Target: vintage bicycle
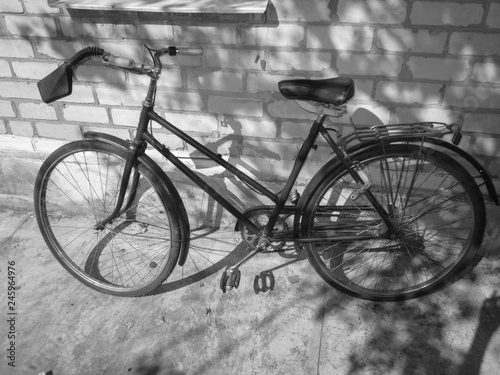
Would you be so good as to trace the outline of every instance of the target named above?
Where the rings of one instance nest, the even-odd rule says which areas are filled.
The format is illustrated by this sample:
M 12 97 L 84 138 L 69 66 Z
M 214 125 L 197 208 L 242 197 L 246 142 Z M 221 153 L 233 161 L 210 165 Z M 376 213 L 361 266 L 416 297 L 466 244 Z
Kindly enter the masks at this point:
M 41 233 L 54 256 L 74 277 L 93 289 L 118 296 L 140 296 L 150 293 L 167 280 L 176 266 L 182 266 L 190 254 L 190 220 L 181 196 L 166 172 L 145 152 L 148 144 L 238 220 L 236 226 L 249 253 L 223 271 L 219 287 L 225 292 L 239 286 L 241 273 L 238 267 L 256 254 L 279 251 L 288 243 L 298 252 L 305 251 L 312 267 L 328 284 L 349 295 L 369 300 L 394 301 L 424 296 L 453 282 L 472 269 L 483 258 L 480 247 L 485 227 L 485 204 L 480 185 L 485 186 L 491 199 L 498 205 L 498 197 L 489 175 L 475 159 L 457 146 L 461 137 L 461 128 L 456 124 L 425 122 L 365 127 L 354 126 L 354 132 L 345 136 L 324 121 L 329 117 L 340 117 L 346 113 L 346 102 L 354 96 L 354 81 L 348 77 L 321 79 L 292 79 L 279 82 L 280 93 L 316 116 L 295 160 L 288 179 L 279 193 L 273 192 L 159 115 L 154 109 L 157 84 L 162 72 L 161 55 L 202 55 L 201 48 L 173 47 L 151 50 L 152 64 L 138 63 L 131 59 L 112 55 L 97 47 L 86 47 L 38 83 L 43 102 L 50 103 L 71 94 L 74 67 L 90 57 L 100 57 L 105 66 L 150 77 L 150 81 L 133 140 L 124 140 L 112 135 L 93 131 L 85 132 L 84 139 L 66 144 L 51 154 L 42 165 L 36 180 L 34 195 L 36 216 Z M 218 190 L 204 180 L 153 135 L 153 122 L 170 132 L 233 175 L 247 187 L 269 199 L 274 204 L 251 207 L 243 211 L 237 208 Z M 294 184 L 318 138 L 331 148 L 333 156 L 308 183 L 302 194 L 295 193 Z

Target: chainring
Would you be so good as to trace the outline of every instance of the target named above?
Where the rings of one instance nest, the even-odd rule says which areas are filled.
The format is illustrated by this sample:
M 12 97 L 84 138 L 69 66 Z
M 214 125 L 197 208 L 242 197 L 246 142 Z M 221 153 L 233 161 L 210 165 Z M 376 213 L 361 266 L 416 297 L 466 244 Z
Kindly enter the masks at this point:
M 263 229 L 267 224 L 272 213 L 268 210 L 263 209 L 252 212 L 247 218 L 259 228 Z M 243 240 L 250 248 L 254 249 L 257 247 L 259 239 L 259 235 L 254 234 L 247 230 L 246 226 L 242 223 L 241 230 L 241 235 Z M 273 234 L 275 234 L 288 231 L 288 226 L 282 218 L 278 217 L 278 218 L 273 228 Z M 287 242 L 285 241 L 272 241 L 270 250 L 275 251 L 281 250 Z

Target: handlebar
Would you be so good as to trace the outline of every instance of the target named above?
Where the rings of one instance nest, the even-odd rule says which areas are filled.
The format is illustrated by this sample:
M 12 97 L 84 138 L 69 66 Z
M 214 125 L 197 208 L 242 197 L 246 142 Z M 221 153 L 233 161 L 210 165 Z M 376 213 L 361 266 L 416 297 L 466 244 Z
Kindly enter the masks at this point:
M 70 95 L 72 91 L 73 73 L 73 68 L 83 60 L 90 57 L 97 56 L 102 56 L 102 60 L 105 65 L 130 72 L 136 74 L 147 75 L 153 79 L 157 80 L 161 72 L 161 68 L 160 55 L 167 54 L 171 56 L 180 55 L 200 55 L 204 52 L 201 48 L 191 47 L 168 47 L 155 51 L 153 56 L 154 66 L 147 64 L 138 64 L 132 59 L 113 55 L 100 48 L 93 46 L 84 48 L 78 52 L 70 59 L 61 65 L 51 73 L 40 80 L 37 84 L 42 100 L 46 103 L 50 103 L 54 101 Z
M 117 68 L 126 70 L 136 74 L 148 75 L 157 77 L 161 71 L 162 65 L 160 59 L 161 55 L 168 54 L 169 56 L 184 55 L 194 56 L 203 54 L 202 48 L 196 47 L 179 47 L 171 46 L 157 51 L 153 54 L 154 66 L 151 66 L 147 64 L 138 64 L 132 59 L 113 55 L 109 53 L 104 53 L 102 60 L 107 65 Z

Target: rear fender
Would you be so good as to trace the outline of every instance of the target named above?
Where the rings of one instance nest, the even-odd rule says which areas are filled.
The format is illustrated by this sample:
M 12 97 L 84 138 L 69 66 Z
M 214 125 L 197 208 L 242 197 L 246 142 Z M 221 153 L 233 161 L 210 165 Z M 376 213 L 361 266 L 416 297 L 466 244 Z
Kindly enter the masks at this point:
M 434 145 L 448 150 L 462 158 L 472 167 L 477 170 L 483 180 L 491 200 L 498 206 L 500 205 L 499 198 L 497 192 L 490 175 L 486 169 L 471 155 L 457 146 L 442 139 L 433 137 L 425 137 L 423 141 L 424 145 L 428 147 Z M 389 144 L 405 142 L 422 143 L 422 136 L 392 136 L 383 140 L 384 144 Z M 346 151 L 349 155 L 363 150 L 374 147 L 380 147 L 381 140 L 374 140 L 361 143 L 347 149 Z

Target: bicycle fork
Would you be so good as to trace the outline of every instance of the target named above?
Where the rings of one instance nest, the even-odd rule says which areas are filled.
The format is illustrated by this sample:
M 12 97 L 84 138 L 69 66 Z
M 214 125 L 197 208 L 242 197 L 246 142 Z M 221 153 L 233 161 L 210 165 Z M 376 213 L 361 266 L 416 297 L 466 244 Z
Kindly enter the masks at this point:
M 126 191 L 129 184 L 133 166 L 140 152 L 137 143 L 131 142 L 128 149 L 126 162 L 124 167 L 117 199 L 113 212 L 105 219 L 97 223 L 94 227 L 95 230 L 103 230 L 105 226 L 113 221 L 118 216 L 129 209 L 135 197 L 140 178 L 140 174 L 138 170 L 135 170 L 132 178 L 132 182 L 129 195 L 128 200 L 122 210 L 122 208 L 125 198 Z
M 152 94 L 149 92 L 142 109 L 137 132 L 133 141 L 129 142 L 127 153 L 127 156 L 120 184 L 120 187 L 114 210 L 107 218 L 97 223 L 94 227 L 95 230 L 103 230 L 105 226 L 113 221 L 118 216 L 129 209 L 135 199 L 140 177 L 140 172 L 136 169 L 132 178 L 132 183 L 130 189 L 130 193 L 126 205 L 122 208 L 132 172 L 133 167 L 138 157 L 143 154 L 146 147 L 146 142 L 141 138 L 147 127 L 149 113 L 152 107 L 147 100 Z

